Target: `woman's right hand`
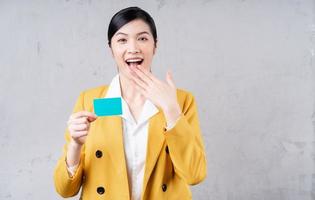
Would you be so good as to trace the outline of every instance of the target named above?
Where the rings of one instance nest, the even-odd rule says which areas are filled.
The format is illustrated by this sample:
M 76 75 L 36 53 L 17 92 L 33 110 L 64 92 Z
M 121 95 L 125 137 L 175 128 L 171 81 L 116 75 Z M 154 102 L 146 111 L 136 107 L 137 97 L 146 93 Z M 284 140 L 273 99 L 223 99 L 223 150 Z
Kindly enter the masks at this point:
M 90 126 L 90 123 L 96 120 L 97 118 L 97 116 L 93 113 L 86 111 L 79 111 L 81 112 L 77 112 L 71 115 L 67 123 L 70 134 L 73 142 L 80 146 L 84 144 L 86 140 L 86 137 L 88 134 Z

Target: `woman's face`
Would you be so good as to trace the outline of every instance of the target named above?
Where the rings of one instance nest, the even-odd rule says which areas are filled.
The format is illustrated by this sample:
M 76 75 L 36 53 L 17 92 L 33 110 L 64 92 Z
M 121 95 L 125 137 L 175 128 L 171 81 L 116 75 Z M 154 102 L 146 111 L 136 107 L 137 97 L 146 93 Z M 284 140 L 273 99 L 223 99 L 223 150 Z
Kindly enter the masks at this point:
M 144 21 L 140 19 L 136 19 L 126 24 L 119 29 L 111 39 L 111 48 L 112 54 L 117 64 L 119 73 L 125 76 L 129 79 L 132 79 L 132 75 L 135 75 L 135 72 L 131 69 L 137 66 L 137 65 L 143 69 L 150 71 L 151 69 L 152 58 L 155 53 L 156 47 L 153 36 L 148 25 Z

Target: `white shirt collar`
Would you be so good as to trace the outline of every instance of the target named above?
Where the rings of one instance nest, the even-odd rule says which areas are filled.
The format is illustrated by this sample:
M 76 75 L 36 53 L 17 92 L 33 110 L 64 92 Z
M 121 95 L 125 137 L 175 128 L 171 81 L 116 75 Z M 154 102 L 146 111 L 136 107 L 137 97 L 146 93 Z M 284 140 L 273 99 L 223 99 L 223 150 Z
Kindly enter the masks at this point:
M 128 105 L 121 95 L 121 91 L 120 78 L 118 73 L 112 80 L 106 93 L 105 98 L 121 97 L 122 101 L 122 113 L 120 116 L 125 119 L 134 123 L 136 122 L 130 112 Z M 139 124 L 139 125 L 147 121 L 148 120 L 157 113 L 159 112 L 158 108 L 148 99 L 147 98 L 144 104 L 143 109 L 141 113 L 141 115 L 137 124 Z

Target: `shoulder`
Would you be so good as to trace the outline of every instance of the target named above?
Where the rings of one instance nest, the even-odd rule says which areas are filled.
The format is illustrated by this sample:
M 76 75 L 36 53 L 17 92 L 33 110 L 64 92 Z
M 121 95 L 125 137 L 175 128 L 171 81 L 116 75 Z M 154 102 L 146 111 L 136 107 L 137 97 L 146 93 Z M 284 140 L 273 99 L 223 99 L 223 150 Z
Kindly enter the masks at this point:
M 84 110 L 88 110 L 89 111 L 93 110 L 93 100 L 96 98 L 103 98 L 105 95 L 108 89 L 108 85 L 103 85 L 101 86 L 94 87 L 92 88 L 86 89 L 80 92 L 80 95 L 77 101 L 76 105 L 81 105 Z
M 86 89 L 81 92 L 85 97 L 99 98 L 103 97 L 106 93 L 108 89 L 108 85 L 102 85 L 100 86 L 99 86 L 91 88 Z

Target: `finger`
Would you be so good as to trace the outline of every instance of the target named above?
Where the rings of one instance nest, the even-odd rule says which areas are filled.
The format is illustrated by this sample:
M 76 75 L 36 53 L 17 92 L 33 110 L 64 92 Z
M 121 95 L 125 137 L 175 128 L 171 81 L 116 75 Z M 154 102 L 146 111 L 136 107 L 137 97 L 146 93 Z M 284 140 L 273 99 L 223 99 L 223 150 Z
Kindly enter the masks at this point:
M 89 123 L 87 119 L 87 117 L 80 117 L 82 118 L 70 119 L 69 119 L 67 123 L 68 125 L 73 124 L 80 124 L 87 123 L 85 124 Z
M 86 136 L 88 135 L 88 131 L 79 131 L 75 132 L 73 135 L 72 133 L 72 138 L 76 139 L 81 137 Z
M 148 85 L 141 79 L 134 76 L 131 78 L 133 78 L 133 82 L 140 87 L 145 90 L 148 88 Z
M 97 118 L 97 117 L 94 113 L 86 111 L 80 111 L 78 112 L 77 112 L 71 115 L 70 118 L 73 119 L 81 117 L 86 117 Z
M 169 85 L 174 88 L 176 88 L 172 75 L 173 74 L 169 71 L 168 71 L 166 76 L 166 80 Z
M 144 70 L 141 70 L 141 68 L 137 66 L 135 69 L 135 71 L 139 78 L 144 81 L 147 85 L 149 85 L 153 83 L 153 80 L 148 76 L 144 73 Z
M 150 79 L 155 82 L 161 81 L 159 79 L 155 77 L 152 73 L 146 70 L 141 68 L 142 67 L 137 66 L 136 68 Z
M 97 118 L 96 114 L 92 113 L 95 115 L 93 116 L 88 116 L 87 118 L 88 122 L 92 122 L 96 120 Z
M 75 131 L 83 131 L 88 130 L 89 126 L 88 124 L 71 124 L 69 127 L 70 130 Z

